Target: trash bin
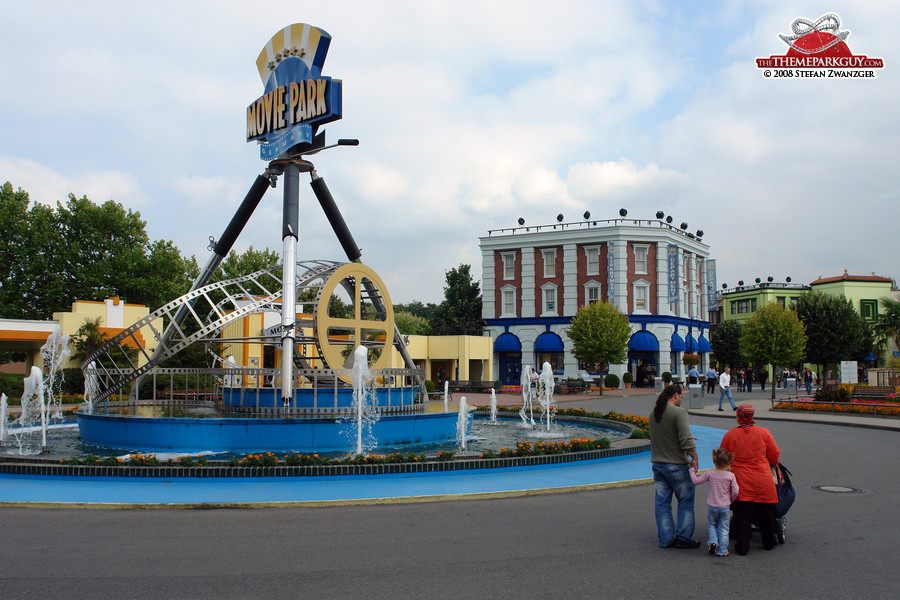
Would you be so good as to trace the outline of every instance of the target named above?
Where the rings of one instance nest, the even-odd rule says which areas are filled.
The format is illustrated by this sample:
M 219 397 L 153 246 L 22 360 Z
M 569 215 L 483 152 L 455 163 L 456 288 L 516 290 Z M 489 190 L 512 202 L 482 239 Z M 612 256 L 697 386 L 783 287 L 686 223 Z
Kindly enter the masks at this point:
M 703 404 L 702 395 L 703 385 L 699 384 L 688 384 L 689 396 L 689 407 L 692 409 L 702 409 L 704 405 Z

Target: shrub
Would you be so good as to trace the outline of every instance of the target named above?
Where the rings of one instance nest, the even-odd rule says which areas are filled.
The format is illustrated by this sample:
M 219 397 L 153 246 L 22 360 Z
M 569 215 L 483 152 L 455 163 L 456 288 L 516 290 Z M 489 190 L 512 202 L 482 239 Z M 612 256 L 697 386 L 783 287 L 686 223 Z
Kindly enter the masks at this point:
M 623 376 L 623 382 L 626 384 L 631 384 L 633 381 L 633 376 L 631 372 L 630 371 L 626 371 Z
M 662 377 L 665 384 L 668 385 L 672 380 L 672 376 L 671 372 L 667 371 L 666 371 L 662 373 Z
M 826 385 L 816 391 L 814 395 L 816 401 L 825 402 L 849 402 L 851 397 L 850 390 L 845 387 L 842 387 L 830 385 Z
M 611 373 L 604 376 L 604 386 L 607 388 L 618 389 L 620 382 L 619 377 L 616 375 Z

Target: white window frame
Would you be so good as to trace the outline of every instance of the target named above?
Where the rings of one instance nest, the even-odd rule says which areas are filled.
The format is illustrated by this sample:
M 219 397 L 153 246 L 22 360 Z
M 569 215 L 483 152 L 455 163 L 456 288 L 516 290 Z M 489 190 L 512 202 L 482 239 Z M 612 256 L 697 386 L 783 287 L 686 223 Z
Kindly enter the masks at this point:
M 503 280 L 515 280 L 515 266 L 516 252 L 504 252 L 500 254 L 503 264 Z
M 602 286 L 600 282 L 591 280 L 584 284 L 584 305 L 587 306 L 597 302 L 602 302 Z M 590 297 L 590 292 L 596 290 L 597 297 L 592 301 Z
M 516 317 L 517 295 L 518 290 L 515 286 L 508 285 L 501 288 L 501 317 Z M 506 310 L 511 303 L 511 311 Z
M 632 282 L 633 313 L 648 314 L 651 312 L 650 308 L 650 282 L 642 279 Z M 644 295 L 644 301 L 645 305 L 642 309 L 638 307 L 638 290 L 642 291 Z
M 585 276 L 600 276 L 600 264 L 599 266 L 601 247 L 599 246 L 584 246 L 586 265 Z
M 541 250 L 543 265 L 543 278 L 554 278 L 556 271 L 556 260 L 557 252 L 555 248 L 551 249 L 543 249 Z
M 558 316 L 558 310 L 559 301 L 558 294 L 558 286 L 552 283 L 547 283 L 541 287 L 541 298 L 542 316 Z
M 634 266 L 635 264 L 634 270 L 635 274 L 648 274 L 649 245 L 645 244 L 633 244 Z M 643 258 L 639 260 L 639 254 L 643 253 Z

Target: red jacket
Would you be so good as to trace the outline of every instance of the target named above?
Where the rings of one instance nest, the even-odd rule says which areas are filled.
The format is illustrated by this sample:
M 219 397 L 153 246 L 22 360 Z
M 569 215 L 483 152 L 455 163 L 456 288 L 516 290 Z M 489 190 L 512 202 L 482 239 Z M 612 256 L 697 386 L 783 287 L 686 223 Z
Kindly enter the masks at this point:
M 771 467 L 778 464 L 780 453 L 772 435 L 767 429 L 755 425 L 745 429 L 737 427 L 727 432 L 721 441 L 721 447 L 735 454 L 732 469 L 739 487 L 738 501 L 749 501 L 765 503 L 777 503 L 777 496 Z

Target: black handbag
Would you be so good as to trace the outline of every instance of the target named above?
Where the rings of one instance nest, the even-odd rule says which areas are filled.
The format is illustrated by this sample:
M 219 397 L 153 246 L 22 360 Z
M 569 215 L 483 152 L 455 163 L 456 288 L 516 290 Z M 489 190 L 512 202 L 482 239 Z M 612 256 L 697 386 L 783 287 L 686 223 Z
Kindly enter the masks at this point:
M 779 463 L 777 467 L 777 481 L 775 485 L 778 500 L 775 506 L 775 517 L 780 518 L 784 517 L 791 507 L 796 497 L 796 492 L 790 480 L 791 473 L 783 464 Z

